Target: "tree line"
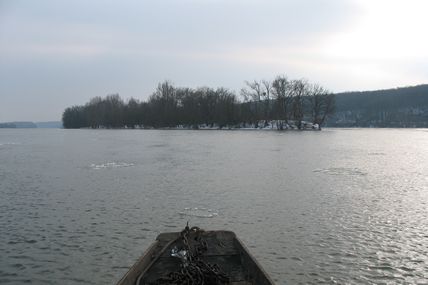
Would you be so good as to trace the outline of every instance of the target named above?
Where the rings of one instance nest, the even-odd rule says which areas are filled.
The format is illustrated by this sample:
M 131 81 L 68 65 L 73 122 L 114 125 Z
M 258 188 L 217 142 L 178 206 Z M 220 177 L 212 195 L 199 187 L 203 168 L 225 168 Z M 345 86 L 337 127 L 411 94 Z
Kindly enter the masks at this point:
M 125 102 L 118 94 L 109 95 L 104 98 L 98 97 L 92 98 L 87 104 L 74 106 L 65 109 L 62 118 L 64 128 L 133 128 L 137 127 L 152 128 L 174 128 L 178 127 L 197 128 L 202 125 L 209 127 L 227 128 L 238 127 L 265 127 L 271 122 L 275 122 L 276 128 L 283 129 L 292 126 L 302 130 L 306 121 L 320 127 L 324 122 L 334 111 L 334 95 L 320 85 L 310 83 L 305 80 L 289 80 L 286 76 L 280 75 L 271 81 L 263 80 L 245 81 L 245 87 L 241 89 L 238 97 L 236 93 L 225 88 L 215 88 L 203 87 L 194 89 L 186 87 L 176 87 L 169 81 L 160 82 L 156 89 L 146 102 L 132 98 Z

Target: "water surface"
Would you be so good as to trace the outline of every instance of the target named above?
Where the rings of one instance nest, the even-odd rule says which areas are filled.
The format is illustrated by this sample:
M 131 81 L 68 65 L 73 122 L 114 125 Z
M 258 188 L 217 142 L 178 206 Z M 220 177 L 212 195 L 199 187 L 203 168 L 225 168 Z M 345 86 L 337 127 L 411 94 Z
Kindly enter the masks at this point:
M 187 221 L 206 229 L 234 230 L 278 284 L 344 284 L 379 283 L 428 284 L 428 130 L 368 129 L 327 129 L 320 132 L 224 131 L 76 130 L 29 130 L 0 130 L 0 284 L 18 284 L 29 282 L 36 284 L 115 284 L 160 232 L 181 230 Z

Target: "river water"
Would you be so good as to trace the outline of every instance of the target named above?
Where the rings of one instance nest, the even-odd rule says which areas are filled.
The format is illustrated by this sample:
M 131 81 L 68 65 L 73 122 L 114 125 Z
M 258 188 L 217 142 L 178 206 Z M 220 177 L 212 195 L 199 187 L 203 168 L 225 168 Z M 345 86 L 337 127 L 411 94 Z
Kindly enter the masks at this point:
M 222 229 L 235 231 L 277 284 L 428 284 L 428 129 L 326 129 L 320 132 L 224 131 L 82 130 L 38 129 L 16 130 L 0 130 L 0 284 L 115 284 L 161 231 L 180 231 L 187 221 L 205 229 Z

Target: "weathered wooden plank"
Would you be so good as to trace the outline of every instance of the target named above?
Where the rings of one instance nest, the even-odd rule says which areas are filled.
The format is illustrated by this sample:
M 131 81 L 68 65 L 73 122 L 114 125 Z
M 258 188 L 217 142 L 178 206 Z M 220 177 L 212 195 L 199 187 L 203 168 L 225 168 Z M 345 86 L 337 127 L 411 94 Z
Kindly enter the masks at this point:
M 232 285 L 248 285 L 252 284 L 263 285 L 273 285 L 273 282 L 262 268 L 250 254 L 246 248 L 233 232 L 225 231 L 210 231 L 197 233 L 207 244 L 209 249 L 200 257 L 206 262 L 212 264 L 217 264 L 220 268 L 230 279 Z M 181 247 L 183 243 L 179 233 L 163 233 L 158 236 L 156 241 L 119 282 L 118 285 L 129 285 L 134 284 L 140 276 L 140 284 L 146 284 L 154 281 L 170 272 L 176 272 L 180 270 L 181 261 L 177 258 L 170 256 L 171 250 L 174 246 Z M 192 240 L 197 236 L 193 232 L 189 237 L 189 243 L 191 247 L 198 241 Z
M 162 233 L 157 236 L 156 240 L 164 244 L 165 244 L 170 241 L 179 237 L 180 235 L 180 233 L 178 232 L 171 232 L 169 233 Z
M 144 271 L 152 260 L 152 256 L 155 255 L 157 249 L 159 245 L 159 244 L 156 240 L 146 251 L 129 270 L 124 276 L 117 284 L 118 285 L 134 285 L 136 280 L 140 274 Z
M 241 261 L 247 275 L 247 280 L 255 284 L 264 285 L 270 285 L 274 284 L 271 279 L 261 266 L 254 258 L 249 252 L 243 243 L 236 237 L 235 239 L 236 247 L 240 250 L 241 254 Z

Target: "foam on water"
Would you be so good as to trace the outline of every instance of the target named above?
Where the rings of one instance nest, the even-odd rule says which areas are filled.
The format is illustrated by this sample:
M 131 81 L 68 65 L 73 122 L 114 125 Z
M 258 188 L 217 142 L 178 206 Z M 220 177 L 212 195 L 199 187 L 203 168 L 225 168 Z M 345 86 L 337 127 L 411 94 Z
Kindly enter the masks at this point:
M 134 163 L 118 162 L 105 162 L 107 163 L 97 164 L 92 164 L 91 163 L 90 168 L 97 170 L 102 169 L 107 169 L 125 167 L 130 167 L 135 165 Z
M 369 152 L 368 155 L 375 156 L 380 156 L 387 155 L 385 153 L 381 152 Z
M 331 167 L 333 168 L 317 169 L 313 170 L 313 172 L 319 173 L 323 173 L 331 175 L 341 175 L 360 176 L 364 176 L 368 174 L 358 168 L 337 167 Z
M 16 145 L 20 145 L 22 143 L 10 142 L 0 142 L 0 146 Z
M 180 211 L 179 214 L 185 216 L 190 216 L 202 218 L 212 218 L 218 216 L 218 214 L 216 211 L 202 207 L 195 207 L 193 208 L 187 207 L 182 210 L 184 211 Z

